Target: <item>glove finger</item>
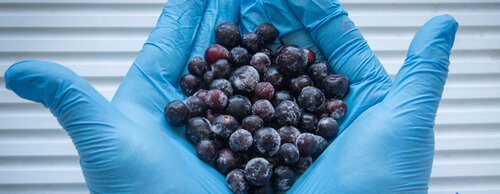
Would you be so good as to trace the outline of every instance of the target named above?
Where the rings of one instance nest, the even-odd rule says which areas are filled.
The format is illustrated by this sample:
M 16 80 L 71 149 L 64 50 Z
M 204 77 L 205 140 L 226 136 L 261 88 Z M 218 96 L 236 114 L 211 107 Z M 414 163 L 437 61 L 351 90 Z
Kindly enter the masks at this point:
M 347 76 L 353 84 L 363 81 L 371 80 L 375 82 L 390 82 L 390 78 L 383 67 L 370 48 L 358 29 L 354 25 L 352 21 L 348 18 L 347 13 L 341 6 L 338 1 L 324 0 L 291 0 L 289 3 L 290 7 L 293 12 L 311 34 L 314 41 L 328 60 L 331 68 L 336 73 Z
M 40 103 L 49 108 L 51 112 L 57 119 L 60 124 L 67 132 L 72 139 L 76 147 L 83 162 L 90 160 L 101 152 L 111 149 L 87 149 L 91 146 L 100 146 L 103 141 L 108 141 L 113 136 L 115 127 L 124 123 L 131 123 L 125 117 L 85 80 L 67 68 L 51 62 L 31 60 L 19 62 L 11 66 L 5 73 L 6 87 L 14 92 L 21 97 L 33 101 Z
M 396 76 L 393 87 L 387 96 L 387 102 L 396 108 L 403 109 L 419 115 L 411 118 L 413 119 L 419 119 L 418 123 L 427 123 L 429 128 L 432 128 L 434 119 L 446 79 L 448 71 L 449 59 L 450 51 L 453 45 L 458 24 L 451 15 L 443 15 L 434 17 L 423 26 L 416 34 L 410 45 L 406 60 Z

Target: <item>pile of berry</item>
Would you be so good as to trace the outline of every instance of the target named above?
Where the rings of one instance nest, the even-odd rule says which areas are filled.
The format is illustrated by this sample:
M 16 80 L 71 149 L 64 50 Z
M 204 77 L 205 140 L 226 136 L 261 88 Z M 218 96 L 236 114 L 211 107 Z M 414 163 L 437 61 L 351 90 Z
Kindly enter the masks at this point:
M 215 28 L 215 44 L 206 49 L 204 58 L 194 57 L 188 62 L 188 73 L 181 78 L 180 86 L 184 94 L 190 96 L 184 101 L 172 101 L 165 108 L 165 118 L 171 125 L 178 126 L 186 125 L 185 133 L 187 139 L 196 145 L 196 154 L 201 160 L 212 165 L 220 172 L 225 175 L 228 187 L 234 192 L 283 190 L 288 190 L 294 183 L 297 175 L 303 173 L 326 148 L 329 141 L 334 139 L 338 132 L 338 120 L 345 116 L 347 108 L 343 100 L 349 89 L 349 80 L 344 76 L 330 73 L 325 62 L 316 62 L 315 53 L 309 49 L 304 49 L 294 45 L 281 45 L 273 52 L 264 46 L 275 41 L 279 33 L 271 24 L 265 23 L 259 25 L 255 32 L 249 32 L 241 36 L 238 28 L 233 23 L 222 23 Z

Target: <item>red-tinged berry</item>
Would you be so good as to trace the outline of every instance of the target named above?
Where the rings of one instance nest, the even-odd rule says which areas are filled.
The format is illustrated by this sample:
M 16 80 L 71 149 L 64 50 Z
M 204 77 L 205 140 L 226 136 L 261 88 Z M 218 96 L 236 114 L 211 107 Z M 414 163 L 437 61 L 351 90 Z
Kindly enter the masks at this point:
M 251 57 L 250 64 L 252 66 L 262 75 L 267 72 L 269 68 L 271 65 L 271 61 L 269 57 L 264 53 L 260 52 L 257 52 Z
M 205 57 L 205 61 L 209 64 L 212 64 L 216 62 L 217 60 L 222 59 L 229 59 L 229 52 L 224 46 L 217 44 L 213 44 L 215 45 L 212 45 L 206 49 L 204 57 Z
M 303 49 L 303 50 L 307 56 L 307 66 L 309 66 L 313 64 L 316 60 L 316 55 L 313 50 L 309 49 Z
M 253 114 L 258 116 L 265 121 L 270 121 L 273 119 L 275 111 L 274 108 L 271 103 L 267 100 L 259 100 L 255 102 L 252 107 L 252 112 Z
M 207 107 L 215 111 L 219 111 L 223 109 L 224 109 L 227 104 L 228 99 L 224 92 L 222 90 L 216 89 L 212 89 L 208 91 L 205 98 L 205 103 Z
M 274 89 L 273 85 L 269 82 L 261 82 L 256 86 L 255 93 L 256 97 L 259 99 L 271 100 L 271 99 L 274 95 Z

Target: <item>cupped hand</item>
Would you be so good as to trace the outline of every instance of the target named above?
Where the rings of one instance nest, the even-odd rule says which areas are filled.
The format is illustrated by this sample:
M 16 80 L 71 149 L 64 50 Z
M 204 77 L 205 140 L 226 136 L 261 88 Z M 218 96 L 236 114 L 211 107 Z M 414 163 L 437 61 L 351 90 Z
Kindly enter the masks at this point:
M 293 44 L 312 49 L 323 59 L 327 61 L 332 72 L 347 76 L 350 81 L 350 91 L 345 99 L 348 109 L 345 120 L 341 121 L 339 135 L 315 162 L 297 181 L 288 192 L 295 193 L 310 193 L 327 191 L 333 193 L 390 193 L 427 192 L 434 152 L 434 135 L 433 131 L 434 121 L 448 72 L 449 58 L 458 24 L 450 15 L 435 16 L 419 30 L 411 42 L 406 59 L 395 79 L 391 80 L 384 68 L 338 1 L 328 0 L 267 0 L 249 1 L 241 0 L 241 22 L 244 30 L 252 30 L 262 22 L 272 23 L 280 32 L 280 39 L 285 44 Z

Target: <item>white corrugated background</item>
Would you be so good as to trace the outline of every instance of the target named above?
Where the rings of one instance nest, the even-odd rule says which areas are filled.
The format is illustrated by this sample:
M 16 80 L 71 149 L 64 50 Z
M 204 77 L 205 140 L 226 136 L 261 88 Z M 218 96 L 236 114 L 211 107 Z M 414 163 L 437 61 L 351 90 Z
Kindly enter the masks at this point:
M 14 62 L 25 59 L 38 59 L 55 61 L 68 66 L 89 81 L 110 100 L 113 94 L 156 21 L 165 0 L 0 0 L 0 86 L 0 162 L 0 193 L 70 193 L 87 192 L 78 162 L 78 158 L 71 141 L 48 111 L 40 105 L 24 100 L 5 89 L 4 72 Z M 444 13 L 452 14 L 460 23 L 451 60 L 450 73 L 436 121 L 436 152 L 430 187 L 430 193 L 500 193 L 500 0 L 345 0 L 344 5 L 390 74 L 394 76 L 403 61 L 411 38 L 424 23 L 433 16 Z

